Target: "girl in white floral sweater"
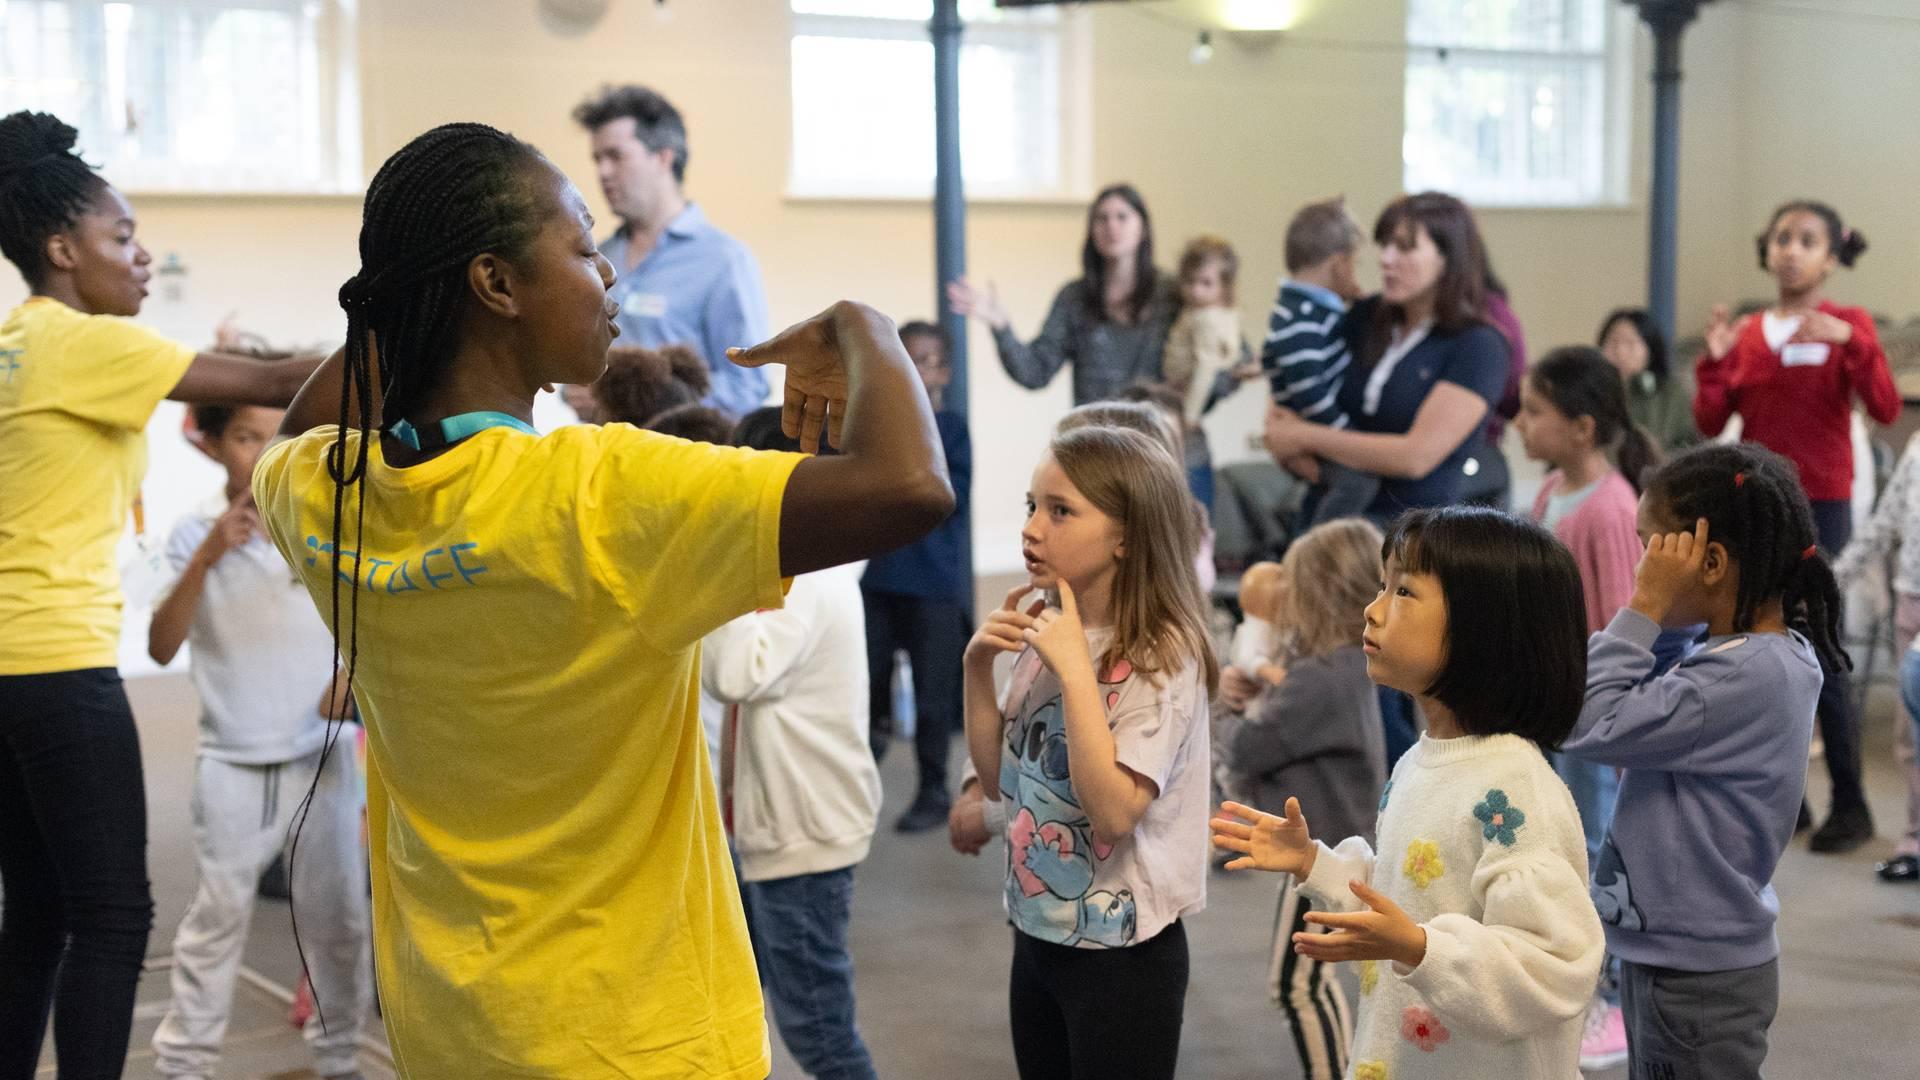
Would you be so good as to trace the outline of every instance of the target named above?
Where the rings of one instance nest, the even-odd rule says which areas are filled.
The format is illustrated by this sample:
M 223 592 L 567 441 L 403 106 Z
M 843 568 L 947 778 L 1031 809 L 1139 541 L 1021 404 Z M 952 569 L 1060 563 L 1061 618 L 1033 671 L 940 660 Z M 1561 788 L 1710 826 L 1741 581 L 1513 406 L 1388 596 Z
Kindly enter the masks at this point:
M 1588 891 L 1585 842 L 1572 798 L 1543 755 L 1570 731 L 1582 705 L 1586 655 L 1584 605 L 1576 565 L 1564 547 L 1537 525 L 1483 508 L 1455 507 L 1409 513 L 1397 522 L 1383 544 L 1383 592 L 1365 609 L 1367 669 L 1375 682 L 1415 695 L 1428 721 L 1426 734 L 1394 769 L 1381 802 L 1378 855 L 1358 836 L 1329 847 L 1312 839 L 1298 799 L 1288 798 L 1283 817 L 1228 802 L 1213 823 L 1216 845 L 1242 853 L 1228 868 L 1291 872 L 1318 909 L 1305 918 L 1334 932 L 1296 934 L 1295 948 L 1318 961 L 1359 961 L 1361 990 L 1350 1074 L 1356 1080 L 1516 1077 L 1565 1080 L 1575 1077 L 1584 1015 L 1602 961 L 1604 936 Z

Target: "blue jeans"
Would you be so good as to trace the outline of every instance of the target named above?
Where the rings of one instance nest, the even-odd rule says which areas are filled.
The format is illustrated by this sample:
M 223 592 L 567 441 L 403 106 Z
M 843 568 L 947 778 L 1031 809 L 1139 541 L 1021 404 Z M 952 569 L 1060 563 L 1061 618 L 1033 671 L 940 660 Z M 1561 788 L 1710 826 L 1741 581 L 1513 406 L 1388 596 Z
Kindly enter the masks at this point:
M 1910 649 L 1904 654 L 1900 674 L 1900 686 L 1903 702 L 1915 729 L 1916 745 L 1920 745 L 1920 653 Z
M 1597 864 L 1600 848 L 1612 820 L 1619 789 L 1619 776 L 1614 766 L 1579 759 L 1564 753 L 1552 754 L 1554 769 L 1567 786 L 1579 813 L 1588 855 L 1590 869 Z
M 800 1066 L 816 1080 L 877 1080 L 873 1062 L 856 1026 L 852 960 L 847 942 L 854 869 L 850 868 L 740 884 L 759 974 L 777 1027 L 789 1052 Z

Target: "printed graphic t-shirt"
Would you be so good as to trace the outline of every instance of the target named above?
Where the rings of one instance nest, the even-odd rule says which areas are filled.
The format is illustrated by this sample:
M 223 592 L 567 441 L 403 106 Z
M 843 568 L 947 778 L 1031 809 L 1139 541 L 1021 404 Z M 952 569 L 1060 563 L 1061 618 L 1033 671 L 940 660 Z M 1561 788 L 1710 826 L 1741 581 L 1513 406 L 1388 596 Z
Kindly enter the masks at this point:
M 1114 846 L 1099 843 L 1072 787 L 1061 683 L 1030 647 L 1017 658 L 1002 711 L 1007 718 L 1000 774 L 1001 798 L 1007 801 L 1007 871 L 1005 901 L 1010 921 L 1022 932 L 1044 941 L 1084 948 L 1126 947 L 1147 942 L 1178 918 L 1204 909 L 1208 849 L 1209 748 L 1205 686 L 1193 665 L 1156 682 L 1124 661 L 1096 673 L 1119 763 L 1155 783 L 1159 792 L 1132 833 Z M 1087 631 L 1089 653 L 1098 659 L 1113 639 L 1110 628 Z
M 122 600 L 114 552 L 147 467 L 145 427 L 156 406 L 178 385 L 194 358 L 194 351 L 122 318 L 84 314 L 52 298 L 35 297 L 15 308 L 0 325 L 0 496 L 0 675 L 38 674 L 117 666 Z
M 371 447 L 362 534 L 356 542 L 352 500 L 340 544 L 342 651 L 351 603 L 358 598 L 358 697 L 369 733 L 368 794 L 376 944 L 382 1004 L 398 1071 L 407 1078 L 763 1078 L 771 1066 L 758 979 L 723 833 L 697 707 L 700 638 L 736 616 L 783 604 L 778 539 L 783 490 L 800 456 L 716 447 L 615 426 L 571 426 L 544 437 L 493 427 L 416 466 L 394 469 Z M 337 430 L 328 426 L 268 449 L 255 473 L 255 496 L 272 538 L 330 619 L 332 489 L 324 459 Z

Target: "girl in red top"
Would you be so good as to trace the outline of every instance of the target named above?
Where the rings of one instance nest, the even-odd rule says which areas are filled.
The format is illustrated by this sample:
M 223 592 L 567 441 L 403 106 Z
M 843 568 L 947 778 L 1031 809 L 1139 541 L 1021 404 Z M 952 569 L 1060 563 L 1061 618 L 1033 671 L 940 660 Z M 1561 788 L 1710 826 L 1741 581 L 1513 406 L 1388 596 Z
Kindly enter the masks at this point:
M 1864 236 L 1845 226 L 1833 208 L 1812 200 L 1796 200 L 1778 208 L 1757 243 L 1761 265 L 1778 282 L 1778 300 L 1771 308 L 1730 323 L 1725 306 L 1716 307 L 1707 335 L 1708 354 L 1698 364 L 1694 416 L 1706 436 L 1718 435 L 1734 411 L 1743 417 L 1743 436 L 1783 455 L 1797 466 L 1813 509 L 1821 547 L 1837 553 L 1851 534 L 1850 503 L 1853 467 L 1849 429 L 1852 400 L 1857 395 L 1871 417 L 1883 425 L 1894 421 L 1901 404 L 1871 318 L 1863 308 L 1839 306 L 1823 298 L 1823 288 L 1836 266 L 1851 267 L 1867 246 Z
M 1716 307 L 1707 335 L 1708 354 L 1698 361 L 1694 416 L 1704 436 L 1716 436 L 1734 411 L 1743 415 L 1743 436 L 1785 456 L 1796 465 L 1812 510 L 1820 547 L 1831 556 L 1845 547 L 1852 530 L 1850 498 L 1853 474 L 1849 416 L 1856 394 L 1874 420 L 1886 425 L 1898 417 L 1900 401 L 1870 315 L 1863 309 L 1832 304 L 1821 294 L 1835 266 L 1851 267 L 1868 243 L 1829 206 L 1809 199 L 1782 204 L 1757 240 L 1759 259 L 1778 284 L 1778 300 L 1771 308 L 1730 323 L 1725 306 Z M 1859 846 L 1874 834 L 1861 783 L 1858 719 L 1841 674 L 1828 669 L 1816 711 L 1832 786 L 1831 815 L 1809 840 L 1815 852 L 1844 852 Z M 1812 820 L 1803 802 L 1802 827 Z

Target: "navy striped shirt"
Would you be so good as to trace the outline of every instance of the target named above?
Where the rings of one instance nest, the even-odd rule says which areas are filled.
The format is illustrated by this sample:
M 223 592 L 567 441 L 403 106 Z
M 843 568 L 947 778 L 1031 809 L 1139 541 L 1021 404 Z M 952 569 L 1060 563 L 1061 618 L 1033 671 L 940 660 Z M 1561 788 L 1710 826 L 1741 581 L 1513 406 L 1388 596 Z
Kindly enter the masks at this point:
M 1339 297 L 1328 290 L 1288 280 L 1281 283 L 1260 355 L 1262 371 L 1268 378 L 1274 403 L 1292 410 L 1308 421 L 1344 429 L 1350 420 L 1336 400 L 1343 380 L 1352 363 L 1344 325 L 1346 307 Z

